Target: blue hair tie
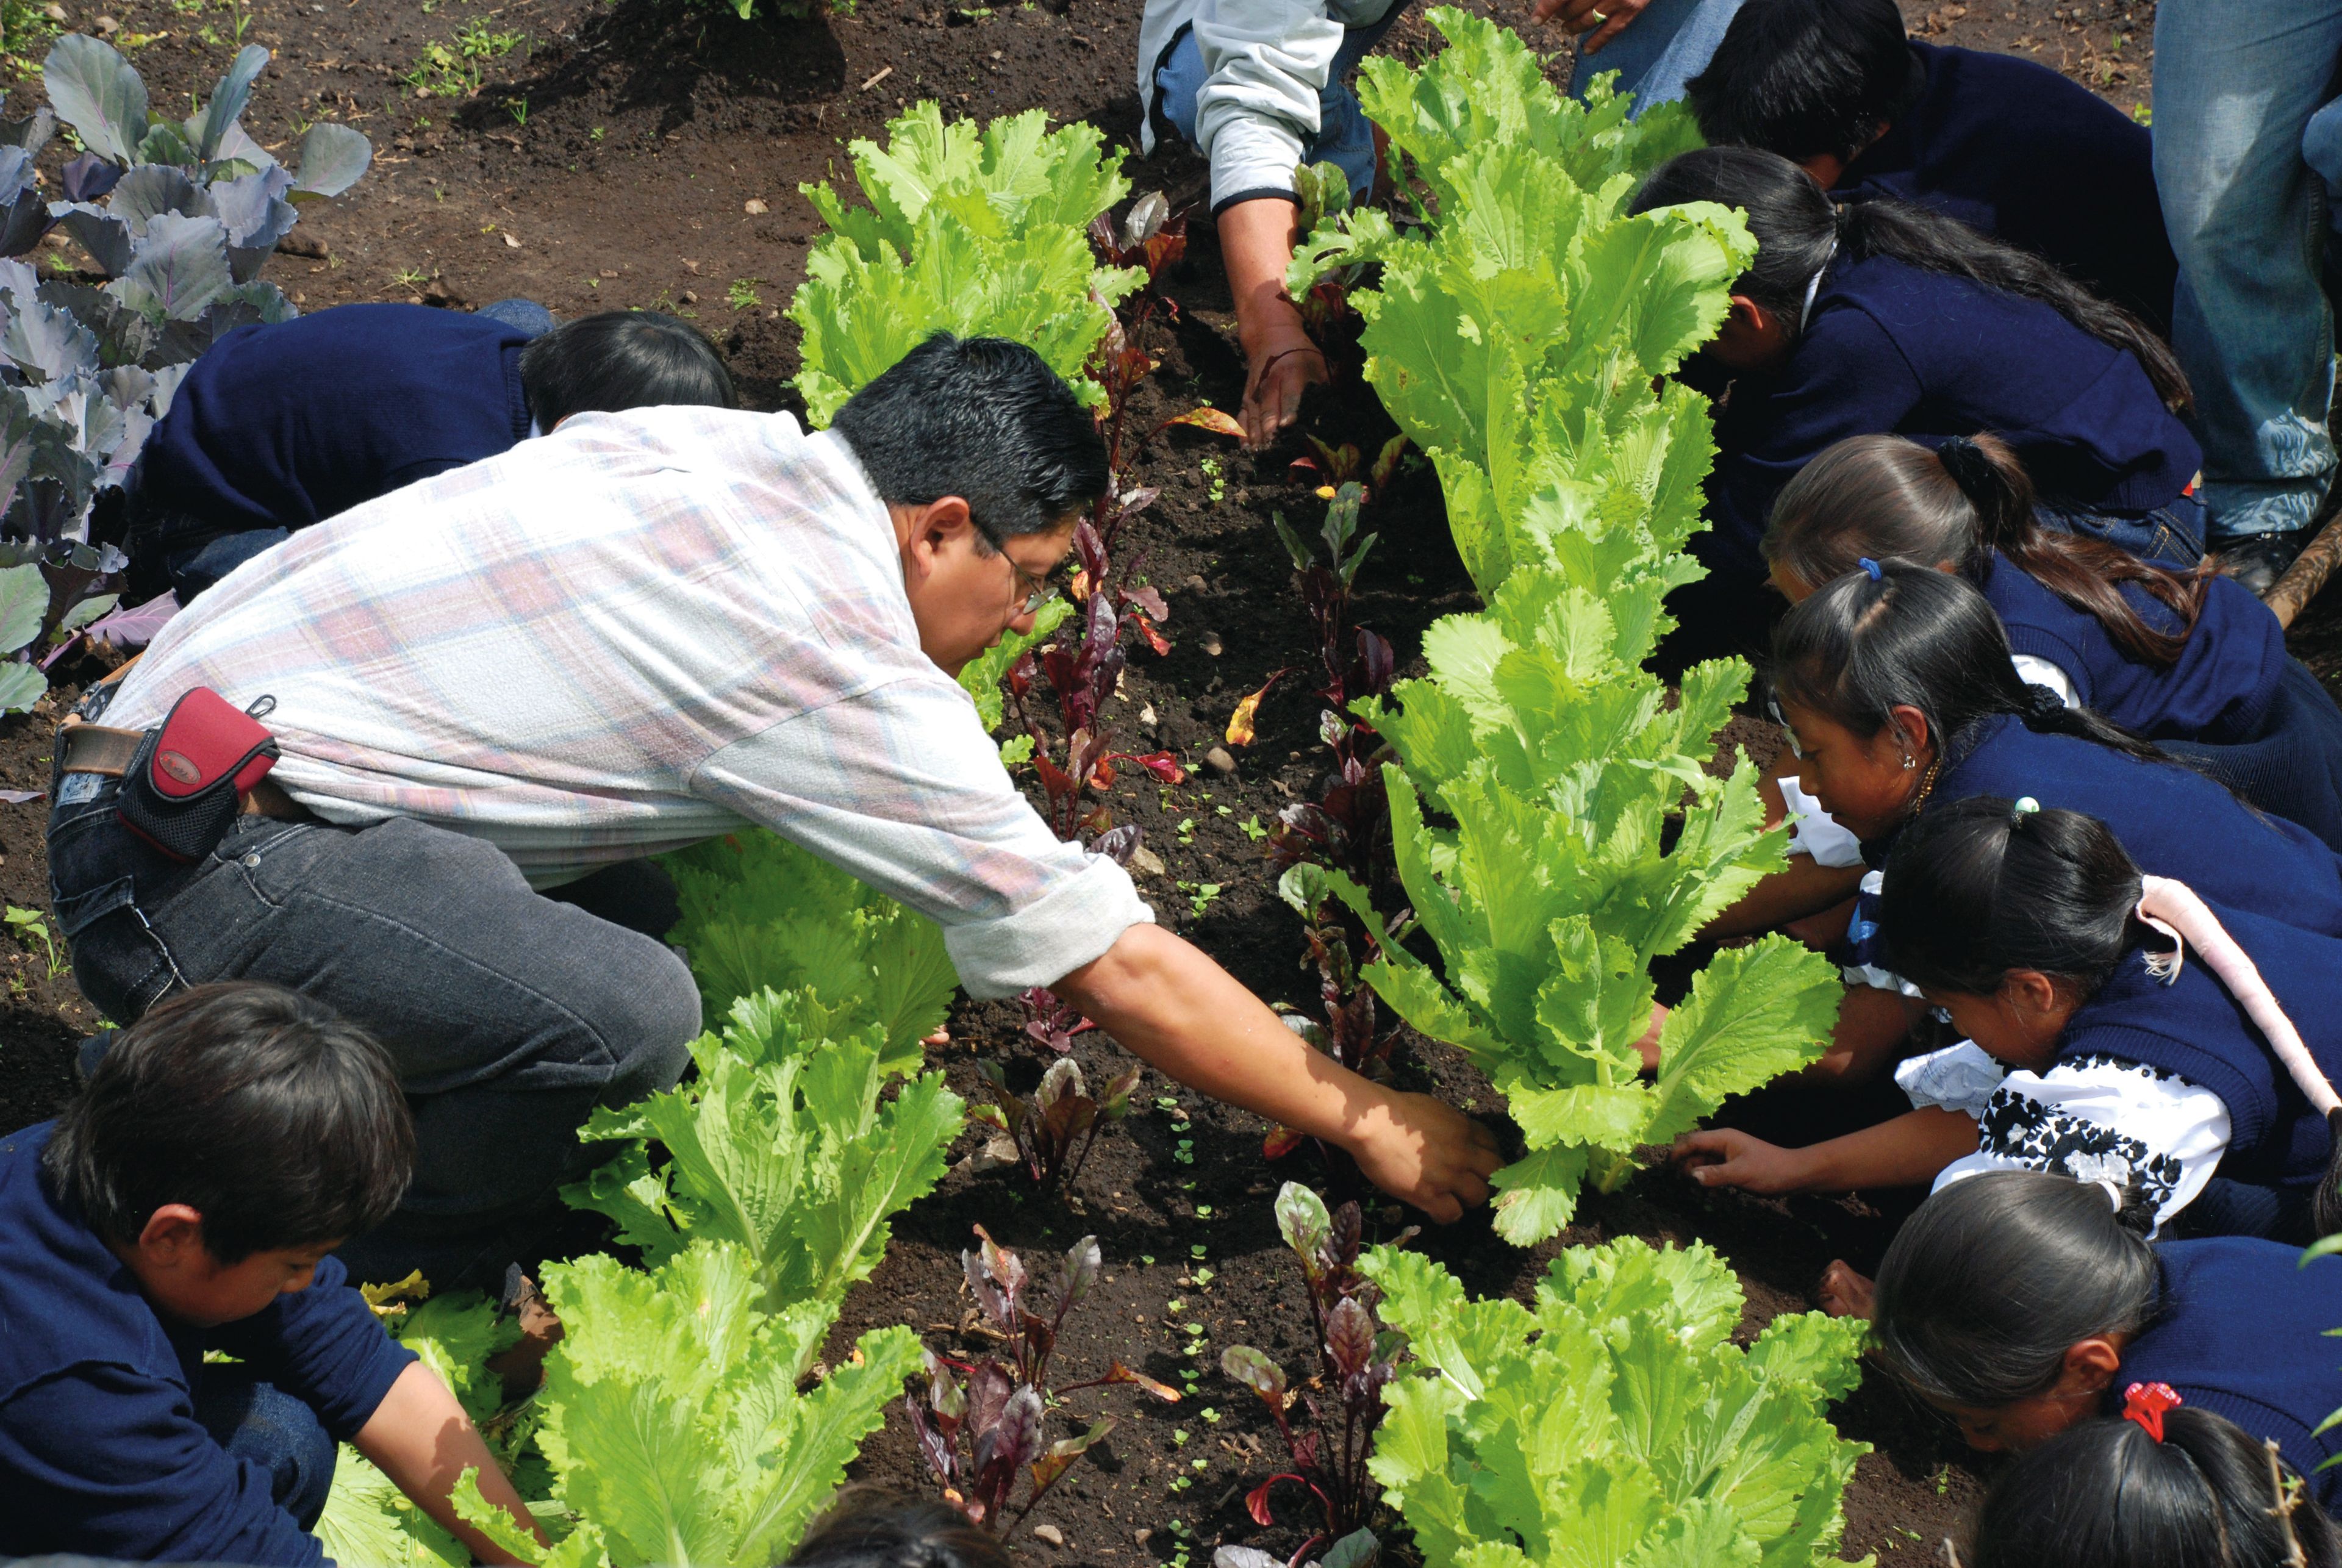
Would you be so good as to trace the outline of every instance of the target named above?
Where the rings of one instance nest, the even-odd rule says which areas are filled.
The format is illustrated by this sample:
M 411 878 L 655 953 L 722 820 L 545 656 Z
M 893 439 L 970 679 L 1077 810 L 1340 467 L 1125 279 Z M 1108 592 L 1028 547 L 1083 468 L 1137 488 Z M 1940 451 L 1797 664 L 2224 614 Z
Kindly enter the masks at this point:
M 1859 559 L 1857 564 L 1860 568 L 1867 573 L 1874 583 L 1883 582 L 1883 568 L 1877 560 L 1866 556 Z

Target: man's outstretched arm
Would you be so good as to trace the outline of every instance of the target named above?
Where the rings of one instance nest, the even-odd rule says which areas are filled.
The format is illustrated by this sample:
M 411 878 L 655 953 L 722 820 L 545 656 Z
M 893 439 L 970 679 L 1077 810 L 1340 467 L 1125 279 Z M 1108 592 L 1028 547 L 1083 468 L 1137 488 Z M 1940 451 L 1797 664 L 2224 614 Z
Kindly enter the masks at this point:
M 1488 1177 L 1503 1162 L 1491 1132 L 1438 1100 L 1375 1084 L 1306 1045 L 1254 995 L 1198 948 L 1158 926 L 1131 925 L 1105 954 L 1065 976 L 1053 988 L 1141 1059 L 1191 1088 L 1345 1148 L 1376 1185 L 1445 1223 L 1488 1198 Z

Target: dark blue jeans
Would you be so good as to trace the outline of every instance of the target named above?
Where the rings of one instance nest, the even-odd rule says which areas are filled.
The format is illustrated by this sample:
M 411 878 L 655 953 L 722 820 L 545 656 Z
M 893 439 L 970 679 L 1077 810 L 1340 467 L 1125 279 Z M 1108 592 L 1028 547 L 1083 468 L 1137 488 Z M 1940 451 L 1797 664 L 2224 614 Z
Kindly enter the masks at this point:
M 241 817 L 208 857 L 189 866 L 172 862 L 124 829 L 114 815 L 115 782 L 78 774 L 61 779 L 47 834 L 54 906 L 85 995 L 114 1022 L 132 1024 L 159 999 L 185 986 L 227 979 L 267 980 L 316 997 L 375 1034 L 395 1059 L 415 1118 L 418 1156 L 415 1181 L 396 1217 L 341 1253 L 357 1278 L 396 1278 L 419 1266 L 436 1286 L 494 1282 L 511 1257 L 511 1231 L 555 1207 L 555 1189 L 583 1175 L 611 1146 L 580 1144 L 575 1130 L 596 1104 L 621 1105 L 676 1082 L 700 1025 L 699 995 L 686 966 L 664 943 L 602 914 L 531 890 L 511 860 L 488 843 L 406 818 L 355 828 L 254 816 Z M 608 874 L 578 885 L 607 891 Z
M 270 1477 L 273 1500 L 305 1530 L 313 1529 L 325 1504 L 335 1467 L 337 1446 L 307 1404 L 255 1378 L 241 1366 L 224 1364 L 205 1367 L 195 1403 L 195 1419 L 232 1459 L 250 1462 Z

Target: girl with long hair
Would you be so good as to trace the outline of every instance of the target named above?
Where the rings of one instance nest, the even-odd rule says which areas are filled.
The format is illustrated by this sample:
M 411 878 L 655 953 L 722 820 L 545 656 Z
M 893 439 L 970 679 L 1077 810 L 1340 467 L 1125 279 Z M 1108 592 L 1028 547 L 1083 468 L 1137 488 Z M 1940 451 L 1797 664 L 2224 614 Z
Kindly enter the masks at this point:
M 1796 754 L 1796 784 L 1857 841 L 1872 881 L 1897 831 L 1926 809 L 1977 794 L 2022 796 L 2100 816 L 2145 870 L 2187 882 L 2209 899 L 2242 907 L 2280 908 L 2292 924 L 2342 937 L 2342 858 L 2303 827 L 2256 811 L 2220 784 L 2017 674 L 2005 629 L 1983 594 L 1963 579 L 1921 566 L 1873 561 L 1825 585 L 1792 608 L 1775 629 L 1771 672 L 1775 704 Z M 1872 950 L 1869 914 L 1857 912 L 1847 957 L 1860 1004 L 1847 1009 L 1819 1076 L 1866 1077 L 1893 1062 L 1925 1006 L 1897 986 Z M 1762 884 L 1743 904 L 1761 906 L 1774 894 Z
M 1686 380 L 1727 395 L 1715 426 L 1719 456 L 1708 490 L 1713 530 L 1693 544 L 1713 575 L 1674 599 L 1686 638 L 1699 643 L 1757 641 L 1771 608 L 1756 591 L 1766 573 L 1757 547 L 1777 494 L 1813 456 L 1847 435 L 1891 432 L 1931 438 L 1997 431 L 2025 464 L 2061 525 L 2093 534 L 2147 555 L 2191 562 L 2201 552 L 2201 511 L 2187 494 L 2201 454 L 2179 419 L 2188 390 L 2167 349 L 2134 318 L 2094 296 L 2047 263 L 1929 211 L 1883 199 L 1837 207 L 1807 172 L 1776 155 L 1735 146 L 1684 153 L 1655 172 L 1632 201 L 1635 212 L 1703 201 L 1741 210 L 1759 246 L 1753 265 L 1730 286 L 1731 309 L 1716 335 L 1685 368 Z
M 2265 603 L 2231 579 L 2153 564 L 2103 541 L 2040 525 L 2029 477 L 2007 444 L 1989 434 L 1951 437 L 1932 447 L 1900 436 L 1876 434 L 1838 442 L 1805 467 L 1777 500 L 1762 546 L 1773 585 L 1793 604 L 1869 558 L 1935 566 L 1974 582 L 2001 618 L 2021 676 L 2198 765 L 2259 807 L 2307 827 L 2330 844 L 2342 848 L 2342 711 L 2314 675 L 2286 652 L 2283 629 Z

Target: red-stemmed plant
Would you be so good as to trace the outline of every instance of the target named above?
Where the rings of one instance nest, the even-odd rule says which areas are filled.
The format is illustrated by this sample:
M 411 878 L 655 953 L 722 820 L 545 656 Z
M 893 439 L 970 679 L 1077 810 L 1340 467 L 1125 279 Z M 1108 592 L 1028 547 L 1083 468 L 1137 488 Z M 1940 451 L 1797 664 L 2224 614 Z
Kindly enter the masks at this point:
M 1223 1371 L 1262 1398 L 1288 1448 L 1293 1468 L 1270 1478 L 1247 1495 L 1248 1513 L 1264 1528 L 1274 1523 L 1269 1494 L 1281 1481 L 1299 1483 L 1314 1497 L 1320 1516 L 1309 1538 L 1294 1556 L 1296 1562 L 1315 1545 L 1345 1538 L 1367 1523 L 1379 1491 L 1366 1466 L 1383 1413 L 1380 1391 L 1393 1377 L 1405 1338 L 1379 1325 L 1375 1311 L 1380 1291 L 1356 1269 L 1364 1223 L 1358 1204 L 1347 1202 L 1330 1213 L 1316 1193 L 1287 1182 L 1275 1203 L 1280 1233 L 1300 1263 L 1320 1354 L 1316 1393 L 1292 1389 L 1282 1368 L 1253 1346 L 1230 1346 L 1222 1355 Z M 1296 1395 L 1309 1423 L 1297 1431 L 1291 1413 Z M 1396 1240 L 1401 1243 L 1414 1233 L 1412 1227 Z
M 1073 1392 L 1110 1384 L 1134 1384 L 1168 1403 L 1179 1401 L 1179 1393 L 1113 1360 L 1106 1375 L 1070 1384 L 1051 1385 L 1050 1365 L 1064 1320 L 1096 1283 L 1103 1259 L 1095 1236 L 1086 1236 L 1065 1253 L 1054 1305 L 1036 1307 L 1022 1261 L 977 1226 L 981 1253 L 962 1252 L 966 1283 L 998 1346 L 994 1354 L 970 1361 L 926 1353 L 927 1390 L 906 1396 L 906 1406 L 922 1453 L 945 1489 L 944 1497 L 976 1524 L 1004 1535 L 1013 1531 L 1070 1466 L 1115 1426 L 1109 1416 L 1078 1434 L 1050 1444 L 1046 1439 L 1046 1412 Z M 1011 1515 L 1021 1477 L 1026 1483 L 1023 1501 Z

